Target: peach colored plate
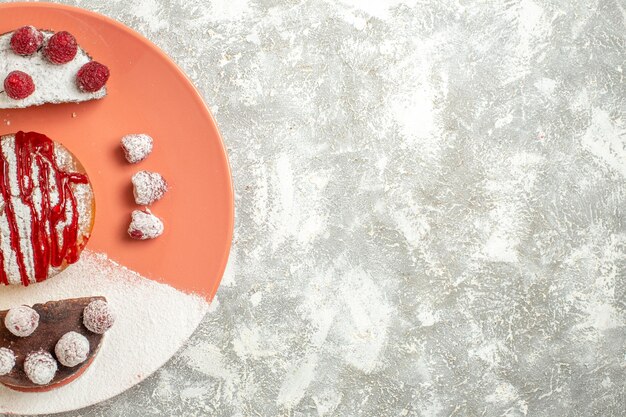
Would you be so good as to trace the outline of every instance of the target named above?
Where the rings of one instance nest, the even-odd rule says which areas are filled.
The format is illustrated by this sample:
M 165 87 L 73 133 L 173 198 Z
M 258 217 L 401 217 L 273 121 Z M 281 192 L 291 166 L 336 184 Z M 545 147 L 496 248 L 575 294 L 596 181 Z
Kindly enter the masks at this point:
M 67 146 L 84 163 L 95 190 L 97 211 L 94 230 L 88 248 L 97 252 L 104 252 L 112 259 L 144 276 L 170 285 L 182 291 L 200 294 L 210 300 L 215 295 L 227 261 L 233 231 L 233 190 L 226 153 L 216 125 L 203 100 L 185 75 L 167 56 L 148 40 L 125 26 L 104 16 L 73 7 L 44 3 L 0 3 L 0 33 L 8 32 L 24 25 L 32 25 L 44 29 L 69 31 L 92 57 L 110 67 L 111 75 L 108 85 L 108 96 L 101 100 L 78 104 L 46 105 L 32 108 L 0 111 L 0 135 L 23 130 L 43 133 Z M 169 181 L 170 190 L 163 199 L 152 206 L 152 211 L 164 221 L 166 229 L 162 236 L 152 241 L 134 241 L 126 235 L 132 209 L 138 208 L 133 201 L 130 179 L 133 173 L 142 169 L 159 172 Z M 147 133 L 155 139 L 155 150 L 146 160 L 134 165 L 128 164 L 123 157 L 119 144 L 120 138 L 128 133 Z

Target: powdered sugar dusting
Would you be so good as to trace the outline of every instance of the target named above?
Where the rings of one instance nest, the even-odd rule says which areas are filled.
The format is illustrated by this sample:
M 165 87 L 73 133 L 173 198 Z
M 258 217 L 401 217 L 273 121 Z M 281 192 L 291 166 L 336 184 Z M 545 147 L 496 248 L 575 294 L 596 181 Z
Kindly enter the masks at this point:
M 5 287 L 0 293 L 0 309 L 6 309 L 17 304 L 31 305 L 52 300 L 100 295 L 105 297 L 116 312 L 118 318 L 115 324 L 106 334 L 99 352 L 90 368 L 76 381 L 53 391 L 37 394 L 37 401 L 33 401 L 32 394 L 21 393 L 0 386 L 0 411 L 21 414 L 51 413 L 78 408 L 107 399 L 125 390 L 145 378 L 157 369 L 174 354 L 195 329 L 208 309 L 208 304 L 202 297 L 183 293 L 169 286 L 145 278 L 110 260 L 104 255 L 85 250 L 77 263 L 70 266 L 53 280 L 49 280 L 30 287 L 15 286 Z

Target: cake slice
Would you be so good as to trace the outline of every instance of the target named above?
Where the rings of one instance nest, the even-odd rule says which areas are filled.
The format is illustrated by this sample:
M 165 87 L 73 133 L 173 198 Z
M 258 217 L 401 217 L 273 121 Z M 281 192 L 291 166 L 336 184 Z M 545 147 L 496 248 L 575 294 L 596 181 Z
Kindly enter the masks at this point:
M 0 109 L 22 108 L 50 103 L 82 102 L 101 98 L 107 95 L 106 83 L 110 72 L 107 67 L 93 60 L 80 46 L 71 34 L 63 31 L 56 33 L 46 30 L 39 30 L 31 26 L 26 26 L 0 36 L 0 91 Z
M 10 310 L 0 311 L 0 383 L 14 390 L 30 392 L 48 391 L 70 383 L 81 375 L 92 362 L 99 349 L 106 331 L 112 326 L 114 319 L 104 297 L 87 297 L 36 304 L 32 307 L 20 306 Z M 20 322 L 20 314 L 30 311 L 36 318 L 33 331 L 27 336 L 19 336 L 15 334 L 14 325 Z M 32 325 L 31 315 L 27 315 L 25 321 Z M 7 320 L 7 316 L 15 311 L 19 311 Z
M 20 131 L 13 135 L 0 136 L 0 284 L 20 284 L 26 286 L 30 284 L 43 281 L 59 273 L 69 265 L 77 261 L 91 234 L 95 216 L 95 200 L 90 181 L 82 164 L 66 147 L 40 133 Z

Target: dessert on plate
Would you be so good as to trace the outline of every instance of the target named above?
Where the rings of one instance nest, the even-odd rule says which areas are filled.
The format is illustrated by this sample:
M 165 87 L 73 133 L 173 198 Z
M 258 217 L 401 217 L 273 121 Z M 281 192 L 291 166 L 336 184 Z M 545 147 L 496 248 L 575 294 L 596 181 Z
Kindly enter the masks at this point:
M 42 281 L 57 274 L 71 264 L 77 261 L 91 234 L 95 213 L 95 201 L 90 181 L 80 161 L 64 146 L 39 133 L 20 131 L 13 135 L 0 136 L 0 225 L 0 284 L 29 284 Z
M 17 306 L 7 311 L 0 311 L 0 383 L 14 390 L 30 392 L 48 391 L 70 383 L 81 375 L 91 363 L 98 351 L 105 333 L 114 324 L 114 317 L 107 302 L 104 297 L 88 297 L 49 302 L 32 306 Z
M 49 103 L 83 102 L 104 97 L 107 93 L 106 84 L 109 77 L 109 69 L 104 65 L 91 59 L 87 52 L 80 47 L 73 35 L 65 31 L 55 32 L 38 29 L 32 26 L 24 26 L 14 31 L 0 35 L 0 80 L 3 84 L 0 95 L 0 109 L 21 108 Z

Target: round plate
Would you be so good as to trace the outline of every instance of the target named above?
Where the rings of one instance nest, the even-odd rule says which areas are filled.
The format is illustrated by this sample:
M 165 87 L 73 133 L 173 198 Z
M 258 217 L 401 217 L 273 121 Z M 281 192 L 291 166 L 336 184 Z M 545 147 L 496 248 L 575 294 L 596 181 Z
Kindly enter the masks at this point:
M 32 25 L 44 29 L 69 31 L 75 36 L 80 46 L 96 60 L 108 66 L 111 72 L 107 97 L 101 100 L 78 104 L 51 104 L 32 108 L 0 111 L 0 134 L 13 133 L 20 130 L 41 132 L 65 145 L 82 161 L 94 186 L 97 210 L 94 230 L 87 249 L 105 253 L 112 259 L 144 276 L 170 285 L 182 291 L 199 294 L 210 300 L 214 296 L 226 265 L 233 231 L 233 195 L 231 178 L 226 153 L 216 125 L 201 97 L 182 71 L 158 48 L 142 36 L 116 21 L 88 11 L 63 5 L 35 3 L 0 4 L 0 33 L 6 33 L 24 25 Z M 161 172 L 171 187 L 164 198 L 150 208 L 165 224 L 165 233 L 153 241 L 134 241 L 126 234 L 132 210 L 139 208 L 134 203 L 130 178 L 138 170 Z M 130 133 L 147 133 L 155 139 L 154 151 L 147 159 L 137 164 L 126 163 L 120 147 L 120 137 Z
M 18 110 L 0 110 L 0 135 L 20 131 L 36 131 L 64 144 L 82 161 L 92 182 L 96 198 L 96 219 L 92 236 L 80 262 L 88 273 L 72 273 L 72 267 L 57 277 L 28 287 L 16 286 L 0 288 L 0 310 L 17 305 L 84 296 L 104 295 L 116 309 L 118 320 L 109 332 L 93 364 L 78 380 L 53 391 L 34 394 L 18 393 L 0 385 L 0 413 L 41 414 L 65 411 L 97 403 L 120 393 L 141 381 L 165 363 L 183 344 L 198 325 L 217 289 L 226 265 L 233 229 L 233 191 L 226 153 L 215 123 L 201 97 L 180 69 L 160 50 L 140 35 L 109 18 L 73 7 L 38 3 L 0 3 L 0 33 L 8 32 L 26 24 L 55 31 L 66 30 L 73 34 L 81 47 L 96 60 L 107 65 L 111 71 L 107 98 L 80 104 L 47 105 Z M 160 172 L 170 184 L 170 191 L 150 209 L 165 222 L 165 233 L 153 241 L 134 241 L 126 234 L 132 210 L 137 209 L 132 195 L 131 176 L 139 170 Z M 134 165 L 126 162 L 120 147 L 120 137 L 130 133 L 147 133 L 155 139 L 154 151 L 146 160 Z M 149 279 L 143 279 L 96 253 L 104 253 L 109 258 Z M 116 367 L 121 356 L 127 361 L 121 369 Z

